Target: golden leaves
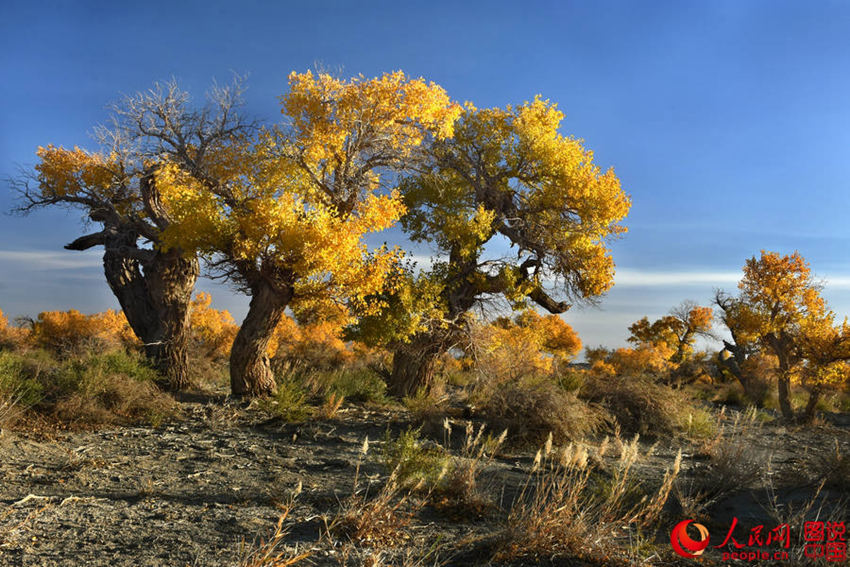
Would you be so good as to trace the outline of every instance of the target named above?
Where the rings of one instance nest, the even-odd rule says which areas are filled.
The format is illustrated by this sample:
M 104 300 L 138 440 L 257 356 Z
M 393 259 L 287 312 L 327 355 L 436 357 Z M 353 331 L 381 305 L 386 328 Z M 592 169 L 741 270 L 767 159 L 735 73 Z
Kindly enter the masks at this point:
M 75 196 L 84 196 L 91 194 L 108 195 L 116 181 L 114 169 L 113 157 L 90 152 L 76 147 L 72 150 L 50 145 L 46 147 L 39 147 L 36 153 L 41 161 L 35 166 L 43 198 Z
M 116 312 L 110 309 L 104 312 L 87 315 L 72 309 L 67 311 L 53 311 L 41 312 L 33 324 L 32 339 L 36 345 L 55 350 L 63 350 L 74 349 L 93 341 L 100 341 L 113 344 L 120 344 L 130 346 L 139 344 L 129 325 L 123 312 Z
M 474 339 L 478 347 L 477 359 L 486 372 L 505 378 L 516 379 L 524 376 L 551 372 L 555 362 L 568 362 L 574 358 L 582 348 L 581 340 L 572 328 L 559 315 L 549 315 L 543 316 L 532 310 L 527 310 L 518 314 L 514 319 L 500 318 L 490 325 L 479 327 L 476 331 Z
M 451 101 L 443 89 L 434 83 L 426 83 L 424 79 L 410 79 L 403 72 L 398 71 L 368 80 L 361 75 L 346 81 L 324 73 L 298 73 L 293 71 L 289 76 L 290 92 L 281 98 L 282 112 L 292 120 L 296 142 L 301 150 L 304 162 L 314 169 L 336 169 L 346 167 L 356 152 L 369 151 L 378 145 L 393 155 L 395 160 L 402 160 L 429 135 L 440 139 L 452 136 L 454 122 L 460 112 L 460 107 Z

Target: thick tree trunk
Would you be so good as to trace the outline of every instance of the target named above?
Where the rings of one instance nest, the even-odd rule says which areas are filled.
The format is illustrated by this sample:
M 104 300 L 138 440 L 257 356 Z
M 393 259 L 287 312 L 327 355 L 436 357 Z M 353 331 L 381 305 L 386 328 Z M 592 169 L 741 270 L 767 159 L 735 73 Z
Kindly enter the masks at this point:
M 790 400 L 790 375 L 788 371 L 781 371 L 778 380 L 778 394 L 780 409 L 784 419 L 790 422 L 794 421 L 794 412 Z
M 145 269 L 145 275 L 152 302 L 157 312 L 158 328 L 155 335 L 146 344 L 146 351 L 154 366 L 167 378 L 170 389 L 174 391 L 186 389 L 190 384 L 188 369 L 188 346 L 190 330 L 190 306 L 192 293 L 199 273 L 199 264 L 196 258 L 185 259 L 176 250 L 165 253 L 157 253 L 153 261 Z
M 142 341 L 146 356 L 156 370 L 164 377 L 167 388 L 175 391 L 184 389 L 189 385 L 188 366 L 189 308 L 192 292 L 199 273 L 199 264 L 196 258 L 185 259 L 176 250 L 167 253 L 140 250 L 135 247 L 135 235 L 130 233 L 124 235 L 115 235 L 107 242 L 103 260 L 106 278 L 136 336 Z M 148 254 L 142 273 L 141 261 L 127 252 Z
M 416 395 L 420 390 L 428 391 L 433 383 L 435 365 L 438 357 L 443 351 L 443 347 L 431 337 L 415 337 L 408 343 L 400 346 L 394 350 L 392 369 L 388 379 L 388 394 L 400 398 Z
M 230 363 L 231 391 L 234 396 L 264 396 L 272 394 L 276 391 L 276 384 L 267 353 L 267 349 L 274 332 L 292 296 L 292 289 L 277 290 L 267 283 L 262 282 L 252 288 L 252 296 L 248 312 L 236 336 L 231 349 Z
M 718 355 L 717 361 L 719 365 L 727 370 L 739 383 L 748 399 L 757 407 L 762 407 L 767 393 L 767 387 L 758 377 L 745 374 L 744 367 L 746 360 L 746 356 L 743 351 L 738 345 L 724 341 L 725 349 L 732 355 L 725 359 Z
M 814 419 L 816 406 L 821 394 L 821 388 L 815 385 L 811 390 L 809 398 L 802 417 L 801 421 L 805 423 L 810 423 Z

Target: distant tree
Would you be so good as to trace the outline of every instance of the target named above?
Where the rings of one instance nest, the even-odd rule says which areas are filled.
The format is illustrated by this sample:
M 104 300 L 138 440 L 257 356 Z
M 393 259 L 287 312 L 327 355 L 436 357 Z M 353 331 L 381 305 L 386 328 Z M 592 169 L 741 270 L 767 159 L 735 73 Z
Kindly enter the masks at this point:
M 770 376 L 773 372 L 772 368 L 776 366 L 775 357 L 762 351 L 757 337 L 750 333 L 749 327 L 743 319 L 749 314 L 741 300 L 722 291 L 716 291 L 714 302 L 719 309 L 719 319 L 731 334 L 731 340 L 723 339 L 724 349 L 718 355 L 718 366 L 738 381 L 748 399 L 758 407 L 762 406 L 767 396 L 770 385 Z
M 30 338 L 30 333 L 29 329 L 23 328 L 18 326 L 10 325 L 8 320 L 0 309 L 0 350 L 9 349 L 16 349 L 20 348 L 26 344 Z
M 229 355 L 231 346 L 239 328 L 232 316 L 227 310 L 218 310 L 211 307 L 212 297 L 209 293 L 199 292 L 191 302 L 190 311 L 190 319 L 191 331 L 195 348 L 199 349 L 204 355 L 212 359 L 226 359 Z
M 670 360 L 675 364 L 681 364 L 687 356 L 693 352 L 693 344 L 698 336 L 711 336 L 713 314 L 711 307 L 702 307 L 691 301 L 686 301 L 671 310 L 670 314 L 650 323 L 646 316 L 629 327 L 630 336 L 627 340 L 635 345 L 664 344 L 673 350 Z
M 572 328 L 559 315 L 550 315 L 542 316 L 534 310 L 527 310 L 520 313 L 513 318 L 501 317 L 489 324 L 479 326 L 473 334 L 473 346 L 479 366 L 487 374 L 497 379 L 504 378 L 517 379 L 527 375 L 540 374 L 547 374 L 575 358 L 582 348 L 581 340 Z
M 61 353 L 68 352 L 78 352 L 85 348 L 96 348 L 100 346 L 124 347 L 133 348 L 139 344 L 133 334 L 123 313 L 110 310 L 90 315 L 72 309 L 67 311 L 55 311 L 41 312 L 32 324 L 31 339 L 36 346 Z
M 836 326 L 833 313 L 828 310 L 820 292 L 820 286 L 813 280 L 809 265 L 798 252 L 784 256 L 774 252 L 762 251 L 761 256 L 748 259 L 744 267 L 744 276 L 739 284 L 740 296 L 735 299 L 721 296 L 724 319 L 737 343 L 729 346 L 748 345 L 750 357 L 755 348 L 775 356 L 780 409 L 785 419 L 792 421 L 797 417 L 791 404 L 790 391 L 792 381 L 801 380 L 810 385 L 810 397 L 802 416 L 805 421 L 812 418 L 818 397 L 826 385 L 847 381 L 846 361 L 850 360 L 850 330 L 846 322 Z
M 407 211 L 401 222 L 412 240 L 434 245 L 441 254 L 430 271 L 402 276 L 398 293 L 386 299 L 390 306 L 379 321 L 362 320 L 359 330 L 390 345 L 394 351 L 392 369 L 387 375 L 390 393 L 403 397 L 430 386 L 436 359 L 458 341 L 457 336 L 465 327 L 465 317 L 472 307 L 488 298 L 503 297 L 517 306 L 531 302 L 553 314 L 566 312 L 572 300 L 591 299 L 607 291 L 613 283 L 614 265 L 607 246 L 610 240 L 626 231 L 620 224 L 631 204 L 613 171 L 602 172 L 579 140 L 565 137 L 558 132 L 563 115 L 554 104 L 539 98 L 516 107 L 479 109 L 468 103 L 451 137 L 436 141 L 427 148 L 428 159 L 420 174 L 404 181 L 400 188 Z M 484 254 L 486 245 L 500 241 L 509 243 L 516 252 L 493 259 Z
M 174 217 L 164 201 L 162 192 L 163 178 L 173 177 L 176 171 L 193 182 L 207 186 L 219 186 L 222 156 L 230 154 L 236 140 L 250 132 L 252 127 L 237 114 L 241 89 L 237 81 L 232 87 L 211 89 L 208 105 L 197 108 L 191 106 L 189 96 L 173 82 L 156 84 L 152 90 L 129 97 L 113 107 L 112 123 L 95 131 L 101 150 L 95 151 L 48 146 L 37 150 L 40 161 L 34 170 L 13 181 L 21 200 L 19 211 L 26 213 L 45 207 L 62 207 L 79 210 L 89 220 L 100 225 L 101 230 L 83 236 L 65 246 L 71 250 L 85 250 L 98 246 L 103 247 L 104 274 L 133 331 L 143 343 L 147 356 L 174 390 L 188 386 L 187 342 L 189 335 L 189 302 L 199 271 L 199 262 L 192 251 L 162 242 L 163 232 L 174 224 Z

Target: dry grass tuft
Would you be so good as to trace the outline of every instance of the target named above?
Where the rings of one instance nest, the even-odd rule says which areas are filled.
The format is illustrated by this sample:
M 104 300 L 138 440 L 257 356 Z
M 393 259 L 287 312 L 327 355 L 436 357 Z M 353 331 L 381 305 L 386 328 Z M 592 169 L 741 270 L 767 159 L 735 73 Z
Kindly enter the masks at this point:
M 342 538 L 355 545 L 366 545 L 379 548 L 396 546 L 408 539 L 406 528 L 410 525 L 414 512 L 406 509 L 407 505 L 413 503 L 411 494 L 425 484 L 423 480 L 410 487 L 410 491 L 403 491 L 399 476 L 400 470 L 399 466 L 393 469 L 381 488 L 376 493 L 370 494 L 370 485 L 360 488 L 360 466 L 369 449 L 368 437 L 362 447 L 355 470 L 352 493 L 342 504 L 341 508 L 333 518 L 326 522 L 326 530 L 329 536 L 335 538 Z
M 640 456 L 637 436 L 631 443 L 619 443 L 620 455 L 609 480 L 600 483 L 600 476 L 605 476 L 593 463 L 600 460 L 609 447 L 606 439 L 600 447 L 595 460 L 586 446 L 571 444 L 559 450 L 555 448 L 550 440 L 537 452 L 525 483 L 509 513 L 501 544 L 494 559 L 498 561 L 533 560 L 560 556 L 587 557 L 611 556 L 610 564 L 627 561 L 616 559 L 639 535 L 639 529 L 649 527 L 657 520 L 670 493 L 681 464 L 681 452 L 665 474 L 661 486 L 653 493 L 634 501 L 635 480 L 632 475 L 633 466 Z
M 485 428 L 483 424 L 476 430 L 471 422 L 466 422 L 464 443 L 460 451 L 460 455 L 452 457 L 445 478 L 433 495 L 433 504 L 439 510 L 452 516 L 461 517 L 479 517 L 495 507 L 489 487 L 483 487 L 480 482 L 481 473 L 491 464 L 494 457 L 505 442 L 508 434 L 506 429 L 497 438 L 484 434 Z M 446 418 L 444 425 L 446 445 L 450 446 L 452 430 L 451 422 Z
M 287 504 L 281 506 L 281 513 L 271 537 L 267 540 L 260 539 L 249 546 L 243 541 L 240 547 L 240 567 L 289 567 L 305 560 L 311 555 L 310 551 L 299 552 L 297 548 L 293 549 L 287 548 L 285 541 L 289 531 L 289 527 L 285 525 L 295 500 L 296 493 Z
M 509 442 L 513 445 L 541 444 L 552 433 L 556 443 L 564 443 L 571 440 L 580 440 L 599 430 L 604 422 L 603 414 L 564 390 L 547 378 L 539 377 L 528 377 L 519 380 L 487 384 L 482 384 L 473 394 L 476 406 L 480 408 L 481 417 L 486 420 L 490 430 L 499 431 L 506 429 L 510 432 Z
M 823 483 L 824 488 L 846 489 L 848 481 L 850 478 L 850 455 L 842 452 L 837 438 L 834 441 L 834 449 L 826 453 L 820 454 L 811 459 L 807 468 L 808 472 L 816 483 Z
M 341 408 L 345 400 L 345 397 L 334 392 L 331 392 L 325 399 L 323 404 L 317 409 L 317 416 L 321 419 L 329 420 L 334 418 Z

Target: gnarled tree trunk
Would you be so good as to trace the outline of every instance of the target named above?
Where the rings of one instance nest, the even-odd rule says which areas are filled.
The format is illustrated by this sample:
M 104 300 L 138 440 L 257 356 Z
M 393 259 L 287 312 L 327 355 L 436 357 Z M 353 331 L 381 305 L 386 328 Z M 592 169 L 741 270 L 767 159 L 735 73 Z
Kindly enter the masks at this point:
M 236 336 L 231 349 L 230 361 L 231 393 L 236 396 L 263 396 L 272 394 L 277 390 L 267 351 L 275 329 L 284 314 L 285 309 L 292 297 L 292 288 L 287 288 L 280 290 L 273 287 L 267 282 L 263 280 L 252 287 L 252 295 L 248 312 Z
M 189 387 L 188 364 L 188 348 L 190 325 L 190 307 L 191 297 L 199 272 L 199 264 L 196 258 L 183 258 L 176 250 L 165 253 L 157 253 L 153 261 L 143 268 L 152 302 L 156 311 L 158 323 L 155 333 L 146 342 L 146 352 L 156 368 L 168 379 L 170 390 L 181 390 Z
M 129 227 L 108 225 L 103 231 L 82 237 L 67 245 L 68 250 L 85 250 L 97 245 L 104 246 L 103 266 L 108 284 L 118 300 L 131 328 L 143 344 L 146 356 L 156 370 L 164 377 L 167 388 L 175 391 L 184 389 L 189 385 L 188 364 L 189 308 L 193 289 L 199 274 L 199 264 L 197 258 L 185 258 L 176 250 L 165 252 L 137 248 L 138 234 Z
M 789 422 L 793 422 L 795 418 L 794 412 L 790 400 L 790 376 L 789 372 L 780 369 L 778 380 L 778 398 L 780 409 L 784 419 Z
M 439 341 L 435 341 L 432 337 L 423 335 L 414 337 L 410 342 L 398 346 L 395 350 L 393 356 L 392 370 L 388 378 L 388 393 L 399 398 L 416 395 L 419 390 L 429 390 L 433 383 L 435 365 L 438 357 L 444 350 Z

